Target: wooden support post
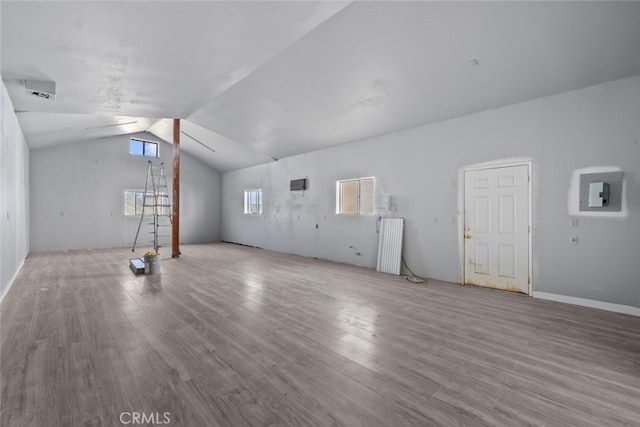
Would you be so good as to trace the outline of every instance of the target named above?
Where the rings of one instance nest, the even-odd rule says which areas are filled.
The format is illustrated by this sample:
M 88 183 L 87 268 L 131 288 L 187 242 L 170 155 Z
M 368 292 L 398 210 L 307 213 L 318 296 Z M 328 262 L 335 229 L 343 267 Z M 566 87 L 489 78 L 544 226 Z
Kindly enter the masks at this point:
M 174 119 L 173 124 L 173 197 L 172 220 L 172 258 L 177 258 L 180 256 L 179 243 L 179 227 L 180 185 L 180 119 Z

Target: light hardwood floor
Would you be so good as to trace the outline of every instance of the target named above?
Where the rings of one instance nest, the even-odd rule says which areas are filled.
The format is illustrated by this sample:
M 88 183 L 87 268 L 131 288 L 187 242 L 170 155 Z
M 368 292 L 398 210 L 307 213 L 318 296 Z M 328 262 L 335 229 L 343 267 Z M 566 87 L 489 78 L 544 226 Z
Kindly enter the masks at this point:
M 184 246 L 181 260 L 162 259 L 162 276 L 134 276 L 128 267 L 129 250 L 108 250 L 31 255 L 1 306 L 1 426 L 117 426 L 122 413 L 142 413 L 164 423 L 166 411 L 173 426 L 332 426 L 526 425 L 583 426 L 640 425 L 640 318 L 540 300 L 505 292 L 430 281 L 422 285 L 366 269 L 228 244 Z

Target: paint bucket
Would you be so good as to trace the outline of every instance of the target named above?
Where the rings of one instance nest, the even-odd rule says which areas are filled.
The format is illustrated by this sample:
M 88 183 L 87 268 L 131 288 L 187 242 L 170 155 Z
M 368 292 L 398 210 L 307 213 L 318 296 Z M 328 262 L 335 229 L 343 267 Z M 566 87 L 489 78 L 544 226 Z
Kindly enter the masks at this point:
M 147 253 L 144 257 L 145 274 L 150 275 L 159 275 L 161 272 L 161 262 L 160 257 L 156 254 Z

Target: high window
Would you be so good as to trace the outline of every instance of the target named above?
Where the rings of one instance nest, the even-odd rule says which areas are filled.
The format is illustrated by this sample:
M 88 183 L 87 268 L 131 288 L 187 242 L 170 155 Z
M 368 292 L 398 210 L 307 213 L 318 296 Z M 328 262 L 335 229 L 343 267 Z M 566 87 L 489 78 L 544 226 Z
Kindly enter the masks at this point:
M 130 141 L 130 154 L 134 155 L 150 157 L 159 157 L 158 143 L 131 138 Z

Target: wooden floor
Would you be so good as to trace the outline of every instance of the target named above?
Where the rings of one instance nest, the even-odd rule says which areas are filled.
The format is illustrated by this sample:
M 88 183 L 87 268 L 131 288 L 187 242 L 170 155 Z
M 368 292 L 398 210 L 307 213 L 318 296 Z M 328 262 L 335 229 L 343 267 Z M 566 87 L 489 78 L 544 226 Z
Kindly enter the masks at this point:
M 499 291 L 434 282 L 416 285 L 400 278 L 365 269 L 227 244 L 185 246 L 180 260 L 162 259 L 162 276 L 134 276 L 128 267 L 128 250 L 114 250 L 31 255 L 1 306 L 1 426 L 115 426 L 132 421 L 135 413 L 160 425 L 191 426 L 356 426 L 505 425 L 591 426 L 640 425 L 640 318 L 557 303 Z

